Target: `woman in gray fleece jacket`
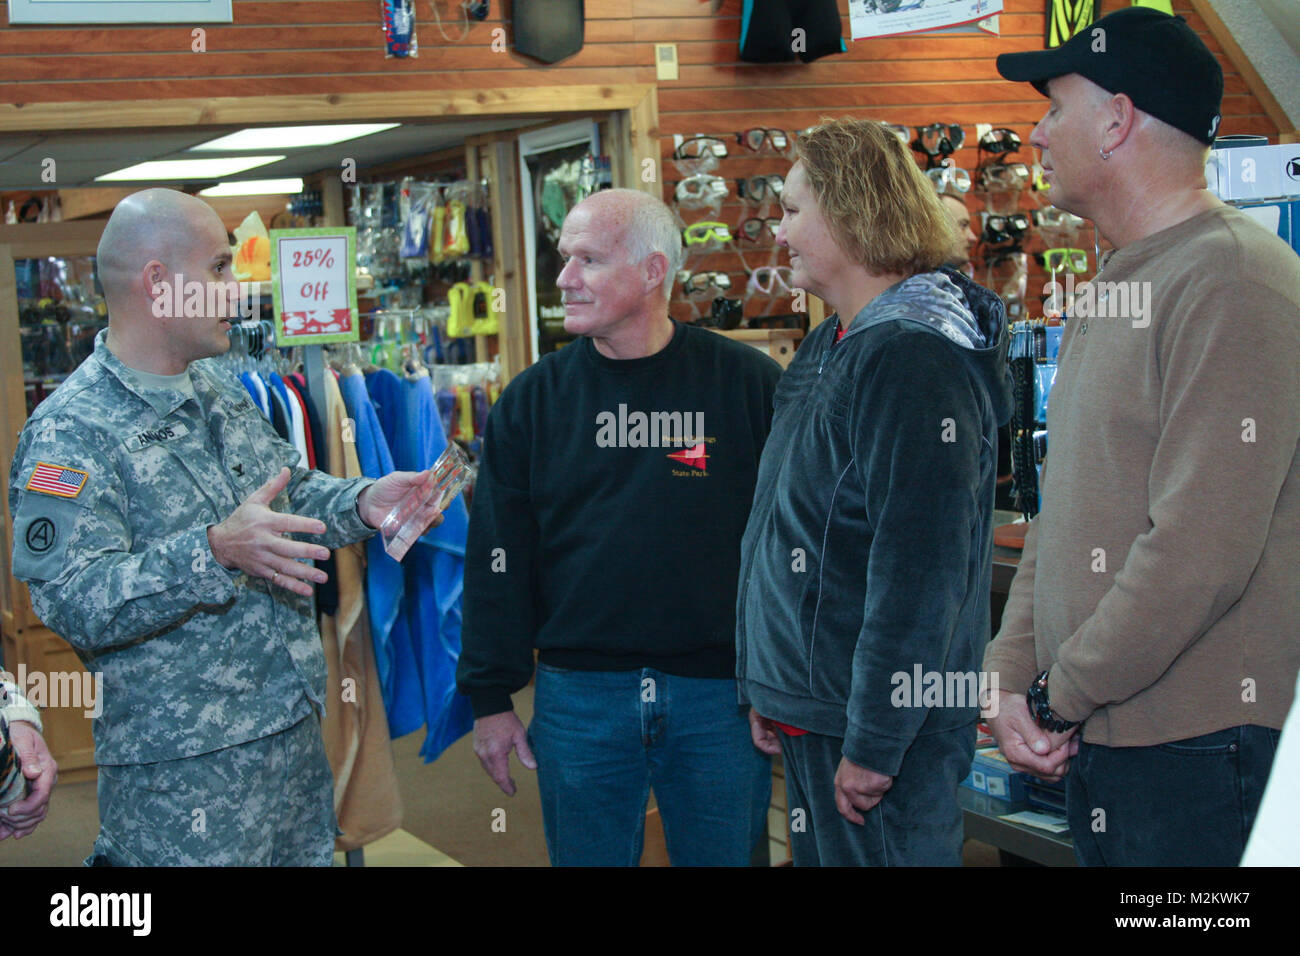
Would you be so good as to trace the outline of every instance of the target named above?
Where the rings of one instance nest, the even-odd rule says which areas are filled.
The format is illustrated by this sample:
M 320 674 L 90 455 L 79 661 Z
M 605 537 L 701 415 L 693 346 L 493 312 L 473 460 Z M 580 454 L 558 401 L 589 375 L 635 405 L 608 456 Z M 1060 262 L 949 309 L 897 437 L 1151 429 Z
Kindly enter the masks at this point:
M 799 139 L 797 160 L 785 181 L 777 243 L 789 250 L 795 285 L 824 299 L 835 313 L 811 332 L 778 385 L 771 432 L 762 457 L 754 503 L 743 540 L 738 599 L 738 677 L 758 749 L 784 755 L 795 865 L 957 865 L 963 830 L 956 789 L 971 764 L 980 687 L 978 666 L 989 635 L 992 516 L 997 466 L 997 426 L 1008 419 L 1011 405 L 1005 313 L 999 297 L 940 265 L 951 242 L 951 225 L 927 179 L 892 132 L 874 121 L 827 121 Z

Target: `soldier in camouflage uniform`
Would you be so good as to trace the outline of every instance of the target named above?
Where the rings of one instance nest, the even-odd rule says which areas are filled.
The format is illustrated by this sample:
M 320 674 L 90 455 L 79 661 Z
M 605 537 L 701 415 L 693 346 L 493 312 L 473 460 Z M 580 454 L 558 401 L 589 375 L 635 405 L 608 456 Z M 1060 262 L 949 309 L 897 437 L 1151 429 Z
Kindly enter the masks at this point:
M 111 324 L 96 340 L 94 353 L 35 412 L 22 433 L 10 474 L 15 575 L 29 583 L 34 608 L 43 621 L 72 645 L 88 670 L 103 674 L 103 711 L 94 724 L 101 828 L 89 863 L 113 865 L 229 864 L 330 865 L 335 829 L 330 772 L 319 728 L 327 670 L 315 621 L 312 584 L 326 579 L 309 561 L 370 534 L 402 496 L 426 476 L 401 472 L 378 481 L 338 479 L 299 467 L 297 450 L 280 440 L 233 374 L 207 357 L 226 351 L 228 321 L 209 315 L 170 316 L 167 282 L 215 284 L 238 315 L 224 225 L 206 203 L 169 190 L 147 190 L 118 204 L 97 253 Z

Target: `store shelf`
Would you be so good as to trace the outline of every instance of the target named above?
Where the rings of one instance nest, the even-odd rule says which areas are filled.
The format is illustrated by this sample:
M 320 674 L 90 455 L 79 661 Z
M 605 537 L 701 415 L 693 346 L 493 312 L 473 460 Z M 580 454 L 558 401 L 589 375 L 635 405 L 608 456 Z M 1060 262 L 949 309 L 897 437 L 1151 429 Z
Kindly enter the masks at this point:
M 715 330 L 720 334 L 736 341 L 743 342 L 768 354 L 784 368 L 788 366 L 804 333 L 797 329 L 738 329 L 729 331 Z
M 1047 866 L 1073 867 L 1077 865 L 1072 843 L 1068 835 L 1056 835 L 1034 828 L 1000 819 L 1001 815 L 1015 812 L 1024 807 L 978 793 L 964 786 L 958 788 L 959 803 L 962 807 L 965 837 L 988 844 L 1013 855 Z

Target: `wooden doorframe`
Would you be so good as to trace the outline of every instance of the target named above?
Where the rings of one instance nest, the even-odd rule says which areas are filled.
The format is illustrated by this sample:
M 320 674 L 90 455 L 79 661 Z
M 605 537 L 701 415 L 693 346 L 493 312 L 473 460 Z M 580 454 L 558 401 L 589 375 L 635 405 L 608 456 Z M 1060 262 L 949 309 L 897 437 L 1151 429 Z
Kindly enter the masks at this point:
M 627 112 L 626 144 L 630 149 L 623 162 L 624 180 L 632 185 L 631 170 L 642 168 L 641 160 L 650 158 L 659 163 L 657 89 L 654 84 L 614 84 L 610 85 L 545 85 L 477 91 L 442 91 L 436 90 L 166 99 L 18 104 L 0 104 L 0 132 L 19 132 L 280 123 L 353 122 L 372 120 L 402 121 L 494 116 L 524 119 L 565 114 Z

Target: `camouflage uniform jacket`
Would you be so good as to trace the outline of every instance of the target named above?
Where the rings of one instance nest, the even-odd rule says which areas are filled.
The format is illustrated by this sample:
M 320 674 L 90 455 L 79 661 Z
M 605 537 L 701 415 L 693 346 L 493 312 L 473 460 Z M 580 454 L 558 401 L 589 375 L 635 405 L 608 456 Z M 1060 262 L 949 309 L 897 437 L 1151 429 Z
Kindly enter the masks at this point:
M 14 575 L 29 583 L 35 613 L 70 644 L 88 669 L 104 674 L 104 709 L 94 726 L 97 764 L 149 763 L 196 755 L 260 738 L 292 726 L 324 702 L 326 671 L 312 600 L 217 564 L 210 547 L 206 528 L 227 518 L 247 496 L 288 464 L 293 477 L 272 508 L 320 519 L 329 530 L 311 541 L 336 548 L 371 534 L 356 510 L 356 499 L 369 480 L 343 480 L 298 467 L 299 452 L 279 438 L 234 376 L 210 359 L 189 366 L 195 397 L 168 388 L 139 388 L 99 334 L 94 353 L 33 413 L 20 438 L 10 473 L 10 504 L 14 527 Z

